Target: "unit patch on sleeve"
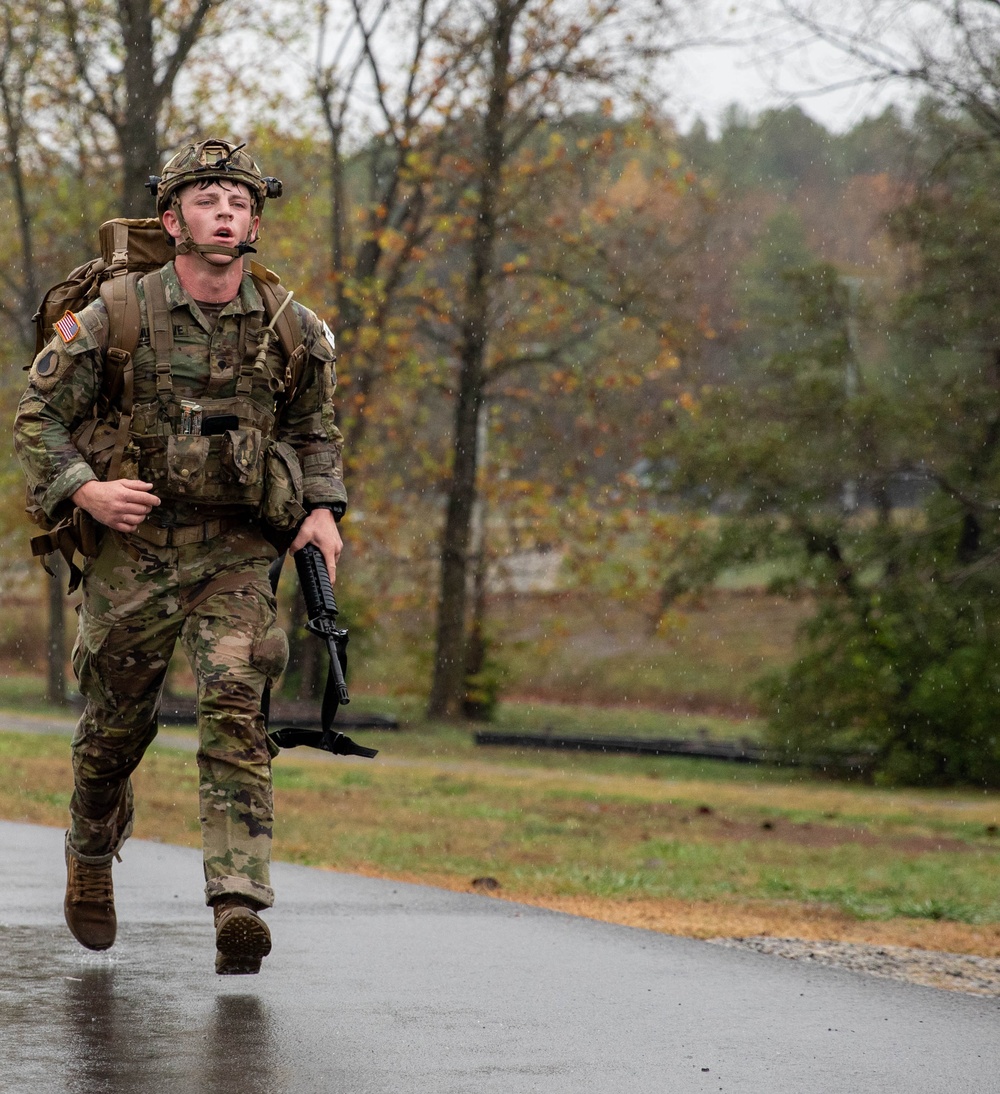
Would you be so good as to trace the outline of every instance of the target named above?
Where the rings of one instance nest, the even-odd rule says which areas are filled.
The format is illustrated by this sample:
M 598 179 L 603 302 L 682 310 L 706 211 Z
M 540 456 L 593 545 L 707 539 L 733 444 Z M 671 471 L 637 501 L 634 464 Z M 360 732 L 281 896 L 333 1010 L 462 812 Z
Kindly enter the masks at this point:
M 47 348 L 40 353 L 33 363 L 29 372 L 29 379 L 32 386 L 39 392 L 47 393 L 53 390 L 68 371 L 71 366 L 73 359 L 68 353 L 57 348 Z
M 81 329 L 79 321 L 71 311 L 67 311 L 60 320 L 54 324 L 54 328 L 61 338 L 64 344 L 68 344 L 74 339 Z
M 54 374 L 58 366 L 58 356 L 54 350 L 50 350 L 41 356 L 35 363 L 35 370 L 36 376 L 43 378 L 48 377 Z

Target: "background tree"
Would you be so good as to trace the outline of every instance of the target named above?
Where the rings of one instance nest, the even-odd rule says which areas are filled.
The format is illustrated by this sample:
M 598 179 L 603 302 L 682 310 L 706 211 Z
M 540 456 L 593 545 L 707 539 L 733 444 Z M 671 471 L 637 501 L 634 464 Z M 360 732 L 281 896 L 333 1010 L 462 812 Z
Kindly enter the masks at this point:
M 451 129 L 477 59 L 462 50 L 446 49 L 450 4 L 352 0 L 348 16 L 335 26 L 330 5 L 319 5 L 319 50 L 311 81 L 327 135 L 327 167 L 330 209 L 329 266 L 343 374 L 343 424 L 348 462 L 359 459 L 380 384 L 400 366 L 400 296 L 413 286 L 413 266 L 422 258 L 435 227 L 434 214 L 446 201 L 440 191 L 440 167 L 454 140 Z
M 611 120 L 596 109 L 602 95 L 615 91 L 632 98 L 666 46 L 640 47 L 670 25 L 659 4 L 640 5 L 623 16 L 614 4 L 601 5 L 577 26 L 574 5 L 525 3 L 488 6 L 381 1 L 352 4 L 348 16 L 335 25 L 331 8 L 320 6 L 320 21 L 329 38 L 315 65 L 311 81 L 328 137 L 332 286 L 339 345 L 343 417 L 356 504 L 383 519 L 393 498 L 425 514 L 429 529 L 436 528 L 441 478 L 450 485 L 441 542 L 437 680 L 450 673 L 446 700 L 432 699 L 433 708 L 455 710 L 461 701 L 465 635 L 472 623 L 468 606 L 471 532 L 479 488 L 475 444 L 488 384 L 521 368 L 556 364 L 582 342 L 579 317 L 564 298 L 586 291 L 564 279 L 573 260 L 562 260 L 562 273 L 550 263 L 523 298 L 561 298 L 529 339 L 531 306 L 517 296 L 532 271 L 513 260 L 540 247 L 545 236 L 523 230 L 544 220 L 533 213 L 559 197 L 544 176 L 562 177 L 572 158 L 536 142 L 540 127 L 569 117 L 570 89 L 595 106 L 583 146 L 589 153 L 600 147 Z M 367 468 L 393 468 L 393 485 L 380 478 L 378 492 L 366 494 Z M 510 353 L 489 343 L 490 332 L 501 321 L 512 336 Z M 605 311 L 621 310 L 627 293 L 620 284 L 605 294 Z M 604 255 L 580 247 L 576 258 L 610 267 Z M 442 395 L 455 397 L 456 414 L 449 428 Z M 562 334 L 553 338 L 553 316 L 564 319 Z M 399 451 L 398 437 L 419 439 Z M 557 238 L 572 248 L 568 231 Z M 585 154 L 571 160 L 581 170 Z
M 457 714 L 463 696 L 468 618 L 469 547 L 477 485 L 479 421 L 485 398 L 500 253 L 518 216 L 513 197 L 527 198 L 508 175 L 520 151 L 544 119 L 552 120 L 586 97 L 616 92 L 625 97 L 638 91 L 635 76 L 657 63 L 675 42 L 670 15 L 661 4 L 631 4 L 627 13 L 613 0 L 589 5 L 586 19 L 579 19 L 576 11 L 546 0 L 493 0 L 487 5 L 453 6 L 453 39 L 460 52 L 480 59 L 473 87 L 479 96 L 466 107 L 463 155 L 453 166 L 465 168 L 464 207 L 458 208 L 464 225 L 463 270 L 453 277 L 453 303 L 443 321 L 454 333 L 451 350 L 456 366 L 450 385 L 455 400 L 444 524 L 441 538 L 435 660 L 428 710 L 434 714 Z
M 739 371 L 690 393 L 677 407 L 674 426 L 652 450 L 670 473 L 662 478 L 669 495 L 701 518 L 659 556 L 664 578 L 661 609 L 712 582 L 725 567 L 751 562 L 770 566 L 774 587 L 813 601 L 816 610 L 803 635 L 799 661 L 763 688 L 774 748 L 819 762 L 834 753 L 851 756 L 876 777 L 909 783 L 1000 782 L 1000 743 L 995 732 L 1000 687 L 994 667 L 998 546 L 998 346 L 991 256 L 997 241 L 996 154 L 994 145 L 964 141 L 971 123 L 927 104 L 913 129 L 916 166 L 925 165 L 923 184 L 911 187 L 888 223 L 907 265 L 892 294 L 876 278 L 859 298 L 856 280 L 828 264 L 803 262 L 810 247 L 787 212 L 772 222 L 744 267 L 746 355 Z
M 40 8 L 30 13 L 31 18 L 25 18 L 24 5 L 5 2 L 0 7 L 0 104 L 2 108 L 2 141 L 4 153 L 4 170 L 9 182 L 18 248 L 18 260 L 3 271 L 3 277 L 6 290 L 0 308 L 11 321 L 11 325 L 26 352 L 34 346 L 32 318 L 41 296 L 36 266 L 34 225 L 35 207 L 30 199 L 27 167 L 32 155 L 35 134 L 32 126 L 30 98 L 39 78 L 38 63 L 46 47 L 47 28 Z
M 143 216 L 149 213 L 149 195 L 144 185 L 160 166 L 162 137 L 179 78 L 200 39 L 222 28 L 214 18 L 230 0 L 155 3 L 151 0 L 123 0 L 114 4 L 103 0 L 52 0 L 49 18 L 59 34 L 50 87 L 56 106 L 85 130 L 94 143 L 94 152 L 109 156 L 106 134 L 113 136 L 113 150 L 120 169 L 120 215 Z M 65 79 L 67 65 L 74 78 L 69 86 Z M 56 66 L 63 68 L 56 79 Z
M 994 0 L 852 0 L 833 9 L 819 0 L 780 0 L 780 11 L 794 29 L 796 45 L 804 44 L 801 31 L 834 47 L 846 57 L 850 65 L 834 79 L 839 87 L 846 82 L 877 85 L 907 84 L 967 118 L 992 140 L 1000 136 L 1000 77 L 995 60 L 1000 53 L 1000 10 Z M 767 33 L 773 46 L 778 28 L 770 26 Z

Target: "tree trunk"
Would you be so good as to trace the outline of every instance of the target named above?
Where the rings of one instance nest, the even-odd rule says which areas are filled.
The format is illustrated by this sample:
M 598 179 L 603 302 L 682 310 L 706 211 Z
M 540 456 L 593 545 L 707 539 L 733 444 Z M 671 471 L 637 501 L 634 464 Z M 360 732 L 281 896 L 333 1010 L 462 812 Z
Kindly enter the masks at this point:
M 123 216 L 150 216 L 155 212 L 146 185 L 150 175 L 159 173 L 159 124 L 162 105 L 171 98 L 176 78 L 182 70 L 192 49 L 203 35 L 210 15 L 225 0 L 193 0 L 186 22 L 177 28 L 174 49 L 158 67 L 155 46 L 158 29 L 155 22 L 156 7 L 152 0 L 117 0 L 123 44 L 122 73 L 124 84 L 124 110 L 115 110 L 111 120 L 116 132 L 122 163 L 122 202 Z
M 22 266 L 20 282 L 12 283 L 17 299 L 16 316 L 19 335 L 26 350 L 34 351 L 34 326 L 32 318 L 40 302 L 35 266 L 33 227 L 33 213 L 24 172 L 23 145 L 28 129 L 25 113 L 30 71 L 35 63 L 39 46 L 37 40 L 22 45 L 21 54 L 13 49 L 14 32 L 10 9 L 4 9 L 3 57 L 0 63 L 0 100 L 3 116 L 6 171 L 11 183 L 17 220 Z
M 462 362 L 459 397 L 456 409 L 453 449 L 454 466 L 448 494 L 447 515 L 440 548 L 440 576 L 434 673 L 428 711 L 431 716 L 454 716 L 460 712 L 463 698 L 466 657 L 466 636 L 468 549 L 475 498 L 477 465 L 476 442 L 478 418 L 482 404 L 482 371 L 481 354 L 474 345 L 469 345 Z
M 489 285 L 492 273 L 497 232 L 497 204 L 504 159 L 504 128 L 508 107 L 512 33 L 519 6 L 506 0 L 497 0 L 490 37 L 491 72 L 488 101 L 481 132 L 478 216 L 470 251 L 465 296 L 465 313 L 461 327 L 458 386 L 453 442 L 453 462 L 440 555 L 440 577 L 434 671 L 427 714 L 437 717 L 453 717 L 461 714 L 465 688 L 469 547 L 476 492 L 478 420 L 483 408 L 484 373 L 488 334 Z
M 487 670 L 488 642 L 485 629 L 486 608 L 487 558 L 480 528 L 480 544 L 475 556 L 473 583 L 473 600 L 469 632 L 466 645 L 466 657 L 463 700 L 463 713 L 470 721 L 487 721 L 491 719 L 496 699 L 495 690 L 485 676 Z
M 125 109 L 116 126 L 116 130 L 122 162 L 122 215 L 132 217 L 153 216 L 151 197 L 146 187 L 149 175 L 158 174 L 159 152 L 157 144 L 159 106 L 162 100 L 162 91 L 157 87 L 155 75 L 154 32 L 150 0 L 119 0 L 119 11 L 124 44 L 123 71 L 125 87 Z
M 24 346 L 33 353 L 35 344 L 33 316 L 41 300 L 41 293 L 38 288 L 35 270 L 33 235 L 33 218 L 26 194 L 24 176 L 21 167 L 19 148 L 19 133 L 18 139 L 11 142 L 11 174 L 17 211 L 23 270 L 20 292 L 20 305 L 18 309 L 18 327 Z M 13 138 L 16 131 L 8 121 L 8 131 Z

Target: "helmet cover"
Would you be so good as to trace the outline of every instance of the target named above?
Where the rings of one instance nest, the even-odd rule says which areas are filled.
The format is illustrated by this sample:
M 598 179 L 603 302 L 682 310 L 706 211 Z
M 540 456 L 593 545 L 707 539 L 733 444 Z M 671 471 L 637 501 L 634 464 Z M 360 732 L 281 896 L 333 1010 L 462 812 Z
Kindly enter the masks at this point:
M 280 196 L 281 186 L 277 180 L 263 177 L 258 166 L 242 145 L 234 145 L 217 138 L 210 138 L 198 143 L 187 145 L 170 158 L 155 186 L 157 213 L 160 217 L 170 205 L 173 195 L 186 185 L 211 180 L 241 183 L 248 188 L 254 200 L 254 215 L 260 216 L 265 198 Z

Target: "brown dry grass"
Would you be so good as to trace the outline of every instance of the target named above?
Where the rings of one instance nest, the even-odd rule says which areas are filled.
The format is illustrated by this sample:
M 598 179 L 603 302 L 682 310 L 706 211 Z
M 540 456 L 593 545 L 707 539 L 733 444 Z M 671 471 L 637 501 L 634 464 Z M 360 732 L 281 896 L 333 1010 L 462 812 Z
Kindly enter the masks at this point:
M 618 901 L 552 897 L 542 901 L 527 898 L 523 902 L 610 923 L 696 938 L 769 936 L 774 937 L 904 946 L 933 951 L 1000 957 L 1000 925 L 977 926 L 897 917 L 886 921 L 860 921 L 841 914 L 805 906 L 758 902 L 732 903 L 671 900 L 667 899 Z
M 749 687 L 759 675 L 788 664 L 794 654 L 796 630 L 813 609 L 807 601 L 792 600 L 749 589 L 712 591 L 672 614 L 668 623 L 656 633 L 650 633 L 651 599 L 624 603 L 588 590 L 541 595 L 513 594 L 494 597 L 489 603 L 490 653 L 504 669 L 504 693 L 507 699 L 533 697 L 547 701 L 604 705 L 620 703 L 624 694 L 630 702 L 662 709 L 744 716 L 755 710 Z M 398 694 L 422 691 L 426 681 L 427 662 L 421 658 L 422 634 L 411 612 L 381 612 L 379 642 L 357 663 L 355 680 L 362 690 Z

